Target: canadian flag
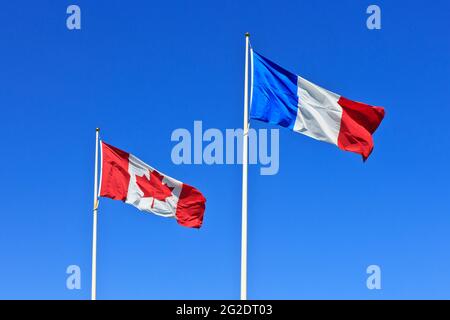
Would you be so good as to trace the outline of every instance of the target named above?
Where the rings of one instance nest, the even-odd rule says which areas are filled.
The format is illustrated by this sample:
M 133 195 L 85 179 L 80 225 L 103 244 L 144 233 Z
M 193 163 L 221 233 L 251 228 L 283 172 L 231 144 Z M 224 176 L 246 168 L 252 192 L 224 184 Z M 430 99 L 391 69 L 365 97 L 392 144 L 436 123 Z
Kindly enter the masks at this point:
M 205 204 L 206 200 L 200 191 L 189 185 L 183 183 L 159 172 L 136 157 L 128 153 L 101 141 L 101 159 L 102 166 L 100 184 L 100 196 L 123 201 L 136 207 L 140 210 L 153 213 L 165 217 L 174 217 L 180 225 L 195 228 L 200 228 L 202 224 L 205 208 Z

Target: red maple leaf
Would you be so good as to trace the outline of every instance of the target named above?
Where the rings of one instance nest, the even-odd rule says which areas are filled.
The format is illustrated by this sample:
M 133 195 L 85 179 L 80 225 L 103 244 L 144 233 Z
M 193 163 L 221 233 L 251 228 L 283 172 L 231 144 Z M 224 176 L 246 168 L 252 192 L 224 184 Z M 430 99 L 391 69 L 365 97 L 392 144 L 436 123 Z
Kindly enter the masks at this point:
M 137 184 L 144 194 L 143 196 L 144 198 L 149 197 L 153 198 L 152 205 L 151 207 L 153 208 L 155 198 L 156 199 L 161 201 L 165 201 L 168 197 L 172 196 L 172 192 L 174 188 L 168 186 L 162 182 L 164 176 L 155 170 L 150 173 L 150 180 L 145 175 L 141 177 L 136 175 L 136 180 Z

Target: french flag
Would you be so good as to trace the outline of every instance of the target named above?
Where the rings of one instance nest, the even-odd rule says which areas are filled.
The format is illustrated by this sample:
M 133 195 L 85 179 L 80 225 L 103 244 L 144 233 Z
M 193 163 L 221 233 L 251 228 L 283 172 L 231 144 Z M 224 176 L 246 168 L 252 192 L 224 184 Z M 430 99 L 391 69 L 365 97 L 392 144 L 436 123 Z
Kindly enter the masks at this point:
M 368 158 L 373 149 L 373 134 L 383 119 L 385 113 L 383 108 L 370 105 L 348 99 L 318 86 L 305 79 L 286 70 L 270 60 L 251 50 L 252 74 L 252 84 L 250 118 L 285 127 L 318 140 L 334 144 L 343 150 L 357 153 L 362 155 L 364 161 Z

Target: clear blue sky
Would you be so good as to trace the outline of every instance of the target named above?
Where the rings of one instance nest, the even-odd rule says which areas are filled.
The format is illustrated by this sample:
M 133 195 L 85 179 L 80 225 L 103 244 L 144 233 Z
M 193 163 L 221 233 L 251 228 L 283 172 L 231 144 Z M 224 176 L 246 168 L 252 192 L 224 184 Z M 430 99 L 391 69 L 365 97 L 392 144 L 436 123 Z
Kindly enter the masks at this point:
M 2 2 L 0 13 L 1 56 L 0 81 L 0 133 L 2 145 L 0 201 L 0 298 L 28 298 L 89 299 L 90 293 L 94 129 L 101 126 L 103 140 L 131 152 L 163 172 L 199 188 L 208 200 L 203 229 L 195 230 L 181 227 L 173 221 L 141 212 L 117 201 L 103 199 L 100 204 L 98 238 L 98 298 L 201 299 L 238 299 L 240 267 L 241 166 L 174 165 L 171 161 L 171 132 L 177 128 L 193 129 L 193 120 L 202 120 L 204 128 L 233 128 L 242 126 L 244 32 L 251 31 L 253 48 L 289 70 L 349 98 L 386 107 L 386 117 L 375 135 L 375 150 L 365 165 L 359 156 L 286 130 L 280 130 L 280 170 L 276 176 L 259 176 L 259 166 L 249 167 L 249 299 L 351 298 L 450 298 L 450 125 L 450 44 L 448 39 L 450 4 L 446 1 L 158 1 L 37 1 Z M 82 9 L 82 31 L 69 31 L 66 27 L 66 7 L 77 3 Z M 382 291 L 366 289 L 366 266 L 377 263 L 382 268 Z M 382 9 L 382 30 L 371 31 L 366 28 L 366 7 L 377 3 Z M 66 290 L 66 266 L 78 264 L 82 271 L 82 290 Z M 254 128 L 267 128 L 265 124 L 253 122 Z

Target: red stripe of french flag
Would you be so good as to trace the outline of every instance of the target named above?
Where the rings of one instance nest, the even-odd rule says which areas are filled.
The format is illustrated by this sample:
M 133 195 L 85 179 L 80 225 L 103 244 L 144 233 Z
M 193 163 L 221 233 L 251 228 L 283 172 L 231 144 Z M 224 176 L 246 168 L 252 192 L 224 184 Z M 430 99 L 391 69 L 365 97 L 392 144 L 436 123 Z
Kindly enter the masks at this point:
M 341 96 L 338 101 L 338 103 L 342 109 L 342 115 L 338 140 L 338 146 L 340 149 L 361 154 L 364 161 L 368 158 L 372 151 L 374 146 L 372 135 L 377 129 L 384 117 L 385 113 L 384 108 L 380 107 L 372 106 L 363 103 L 350 100 Z
M 196 228 L 200 228 L 203 221 L 206 200 L 200 191 L 189 185 L 183 183 L 159 172 L 131 154 L 103 142 L 101 142 L 102 160 L 102 164 L 100 188 L 100 196 L 122 201 L 130 204 L 136 207 L 140 210 L 153 213 L 160 216 L 176 218 L 177 222 L 182 226 Z

